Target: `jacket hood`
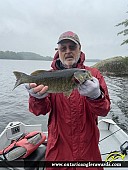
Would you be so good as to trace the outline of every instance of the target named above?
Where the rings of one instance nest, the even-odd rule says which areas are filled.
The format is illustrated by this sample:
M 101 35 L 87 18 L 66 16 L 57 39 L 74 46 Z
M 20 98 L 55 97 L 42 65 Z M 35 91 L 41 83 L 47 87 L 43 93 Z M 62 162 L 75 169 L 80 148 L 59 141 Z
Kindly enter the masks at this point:
M 81 52 L 79 60 L 77 64 L 77 68 L 84 68 L 85 54 L 82 52 Z M 57 51 L 54 56 L 53 63 L 52 61 L 51 67 L 56 70 L 57 69 L 58 69 L 56 65 L 58 58 L 59 60 L 59 55 L 58 51 Z

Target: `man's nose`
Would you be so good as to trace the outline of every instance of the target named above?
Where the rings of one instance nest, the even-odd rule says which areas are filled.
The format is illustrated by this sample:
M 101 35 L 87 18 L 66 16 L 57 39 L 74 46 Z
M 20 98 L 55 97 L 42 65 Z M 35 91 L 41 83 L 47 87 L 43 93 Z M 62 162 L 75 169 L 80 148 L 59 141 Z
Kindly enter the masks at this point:
M 70 53 L 71 51 L 72 50 L 68 47 L 66 47 L 66 53 Z

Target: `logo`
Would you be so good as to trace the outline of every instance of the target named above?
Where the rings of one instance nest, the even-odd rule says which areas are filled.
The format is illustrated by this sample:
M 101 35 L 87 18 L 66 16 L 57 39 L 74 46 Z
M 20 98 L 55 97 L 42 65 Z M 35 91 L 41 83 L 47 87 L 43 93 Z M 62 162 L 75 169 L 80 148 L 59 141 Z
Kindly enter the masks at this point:
M 107 157 L 105 161 L 107 162 L 111 162 L 117 159 L 121 158 L 123 161 L 126 155 L 121 153 L 117 151 L 113 151 L 115 152 L 111 152 Z

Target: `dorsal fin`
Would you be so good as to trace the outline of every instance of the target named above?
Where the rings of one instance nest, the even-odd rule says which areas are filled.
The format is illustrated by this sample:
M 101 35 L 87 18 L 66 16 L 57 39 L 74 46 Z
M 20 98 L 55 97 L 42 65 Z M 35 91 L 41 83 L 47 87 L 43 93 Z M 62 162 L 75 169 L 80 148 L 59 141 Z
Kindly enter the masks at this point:
M 35 76 L 42 73 L 47 72 L 46 70 L 37 70 L 33 72 L 30 74 L 33 76 Z

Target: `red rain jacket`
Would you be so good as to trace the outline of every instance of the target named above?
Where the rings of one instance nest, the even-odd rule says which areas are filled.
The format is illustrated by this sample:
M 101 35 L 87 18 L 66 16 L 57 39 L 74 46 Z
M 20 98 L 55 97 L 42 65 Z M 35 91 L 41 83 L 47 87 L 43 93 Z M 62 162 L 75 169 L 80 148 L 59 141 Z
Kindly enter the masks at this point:
M 61 160 L 70 161 L 101 161 L 101 157 L 100 152 L 98 147 L 99 137 L 99 131 L 97 125 L 97 116 L 106 116 L 110 109 L 110 102 L 107 87 L 103 77 L 100 73 L 96 68 L 91 68 L 83 65 L 85 58 L 85 54 L 81 52 L 80 61 L 77 66 L 79 68 L 90 70 L 92 75 L 98 79 L 100 84 L 100 87 L 105 96 L 101 99 L 93 100 L 80 95 L 77 89 L 73 90 L 69 98 L 63 95 L 63 93 L 57 94 L 49 94 L 49 96 L 43 99 L 38 99 L 30 96 L 29 101 L 29 110 L 37 116 L 42 114 L 43 115 L 49 113 L 48 128 L 48 141 L 46 155 L 46 160 L 57 161 Z M 59 57 L 57 52 L 51 65 L 54 70 L 57 70 L 56 63 L 57 58 Z M 94 168 L 94 170 L 102 170 L 102 168 Z M 88 170 L 93 170 L 93 168 L 88 168 Z M 69 168 L 72 169 L 80 169 L 78 168 Z M 52 170 L 55 168 L 47 168 Z M 80 168 L 81 170 L 86 168 Z

